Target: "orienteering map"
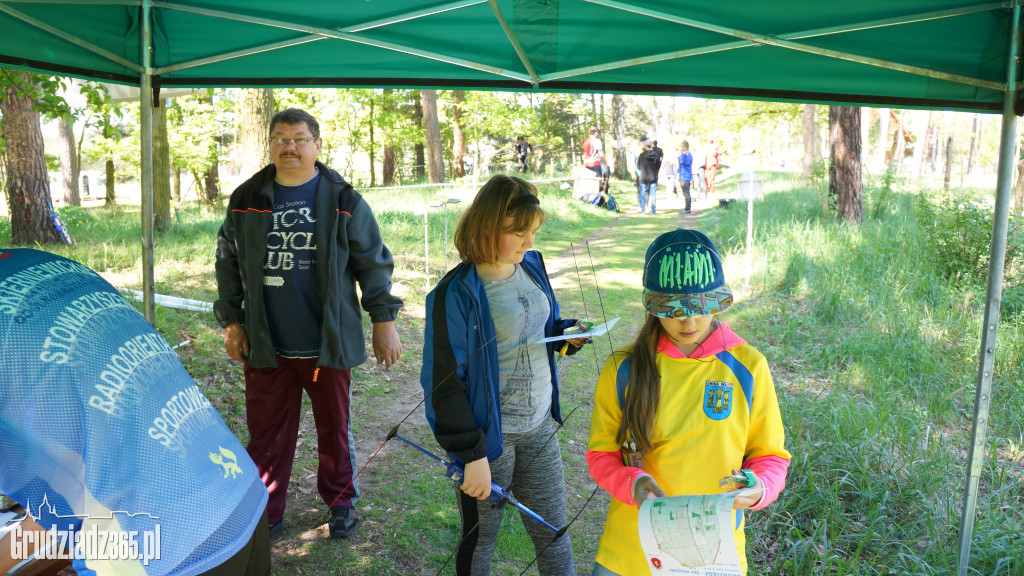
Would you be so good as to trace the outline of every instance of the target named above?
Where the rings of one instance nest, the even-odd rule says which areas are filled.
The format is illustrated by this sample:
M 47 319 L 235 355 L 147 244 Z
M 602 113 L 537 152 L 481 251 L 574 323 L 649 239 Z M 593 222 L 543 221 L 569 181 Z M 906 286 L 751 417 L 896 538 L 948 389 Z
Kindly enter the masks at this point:
M 732 507 L 736 492 L 714 495 L 681 496 L 648 500 L 642 503 L 639 516 L 639 530 L 640 540 L 653 576 L 671 575 L 700 576 L 742 576 L 733 531 L 735 512 Z

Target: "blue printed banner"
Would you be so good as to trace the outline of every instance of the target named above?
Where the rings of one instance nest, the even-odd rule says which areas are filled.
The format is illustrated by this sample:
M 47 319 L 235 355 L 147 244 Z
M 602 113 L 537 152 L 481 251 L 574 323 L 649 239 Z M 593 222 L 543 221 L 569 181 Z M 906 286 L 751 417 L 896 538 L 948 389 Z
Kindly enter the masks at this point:
M 197 574 L 224 562 L 247 542 L 266 505 L 266 493 L 253 462 L 182 365 L 176 353 L 125 298 L 91 269 L 74 261 L 35 249 L 0 250 L 0 356 L 4 362 L 0 383 L 0 492 L 21 503 L 43 528 L 72 533 L 93 533 L 97 530 L 156 535 L 160 558 L 80 557 L 73 563 L 79 574 Z

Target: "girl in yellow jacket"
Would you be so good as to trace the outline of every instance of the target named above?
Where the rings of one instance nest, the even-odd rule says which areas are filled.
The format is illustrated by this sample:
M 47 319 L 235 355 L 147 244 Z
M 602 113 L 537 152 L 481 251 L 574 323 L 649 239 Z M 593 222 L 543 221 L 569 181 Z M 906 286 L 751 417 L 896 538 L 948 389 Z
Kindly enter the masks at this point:
M 733 296 L 725 281 L 720 258 L 711 240 L 698 231 L 679 229 L 659 236 L 649 248 L 645 258 L 643 299 L 648 316 L 633 345 L 609 357 L 596 386 L 587 459 L 591 476 L 613 496 L 597 554 L 593 576 L 635 576 L 652 574 L 638 535 L 638 508 L 644 499 L 671 496 L 722 493 L 719 480 L 734 473 L 746 476 L 750 487 L 735 499 L 736 519 L 734 531 L 740 563 L 746 574 L 743 509 L 761 510 L 775 500 L 784 486 L 790 455 L 784 447 L 785 434 L 772 378 L 765 357 L 731 330 L 717 315 L 732 305 Z

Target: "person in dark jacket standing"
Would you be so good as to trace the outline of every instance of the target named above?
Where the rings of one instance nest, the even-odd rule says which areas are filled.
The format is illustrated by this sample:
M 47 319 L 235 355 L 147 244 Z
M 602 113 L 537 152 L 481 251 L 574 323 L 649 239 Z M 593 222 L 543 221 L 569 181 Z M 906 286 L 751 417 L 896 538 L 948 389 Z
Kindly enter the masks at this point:
M 520 172 L 525 172 L 529 171 L 529 158 L 533 153 L 533 147 L 525 136 L 520 135 L 517 139 L 514 149 L 517 159 L 517 170 Z
M 637 161 L 639 188 L 639 195 L 638 200 L 640 213 L 645 213 L 647 200 L 650 199 L 650 214 L 656 214 L 656 189 L 663 156 L 659 148 L 656 149 L 652 140 L 643 140 L 644 147 L 639 155 Z
M 225 331 L 224 343 L 229 358 L 244 363 L 247 422 L 250 438 L 247 449 L 269 491 L 268 516 L 272 536 L 281 531 L 299 423 L 303 389 L 310 396 L 318 439 L 318 492 L 330 509 L 329 532 L 332 537 L 346 537 L 355 532 L 359 522 L 354 506 L 359 494 L 354 481 L 355 453 L 350 427 L 350 369 L 367 360 L 359 302 L 373 323 L 372 345 L 377 362 L 389 367 L 400 358 L 403 349 L 393 323 L 403 302 L 391 293 L 393 261 L 369 206 L 338 173 L 315 160 L 322 147 L 318 122 L 304 110 L 287 109 L 272 117 L 269 129 L 272 162 L 232 192 L 223 226 L 218 231 L 215 269 L 219 296 L 214 305 L 215 316 Z

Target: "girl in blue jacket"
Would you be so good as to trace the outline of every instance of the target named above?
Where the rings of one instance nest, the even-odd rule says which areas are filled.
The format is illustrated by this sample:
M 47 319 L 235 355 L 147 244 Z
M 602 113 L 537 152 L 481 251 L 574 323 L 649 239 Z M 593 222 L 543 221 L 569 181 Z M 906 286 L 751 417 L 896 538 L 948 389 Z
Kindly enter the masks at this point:
M 421 377 L 427 418 L 439 444 L 465 471 L 465 478 L 457 493 L 463 531 L 456 555 L 457 575 L 487 574 L 503 511 L 484 501 L 491 492 L 491 481 L 510 490 L 515 497 L 554 526 L 565 526 L 567 520 L 563 468 L 554 422 L 561 423 L 555 355 L 565 342 L 536 343 L 547 336 L 560 335 L 577 321 L 562 319 L 540 253 L 531 249 L 544 215 L 534 186 L 517 177 L 496 174 L 482 188 L 458 224 L 454 240 L 462 262 L 447 273 L 426 299 L 426 328 Z M 553 532 L 537 522 L 524 518 L 524 525 L 535 546 L 541 575 L 575 574 L 569 533 L 553 540 Z M 570 340 L 570 352 L 575 352 L 584 341 Z

